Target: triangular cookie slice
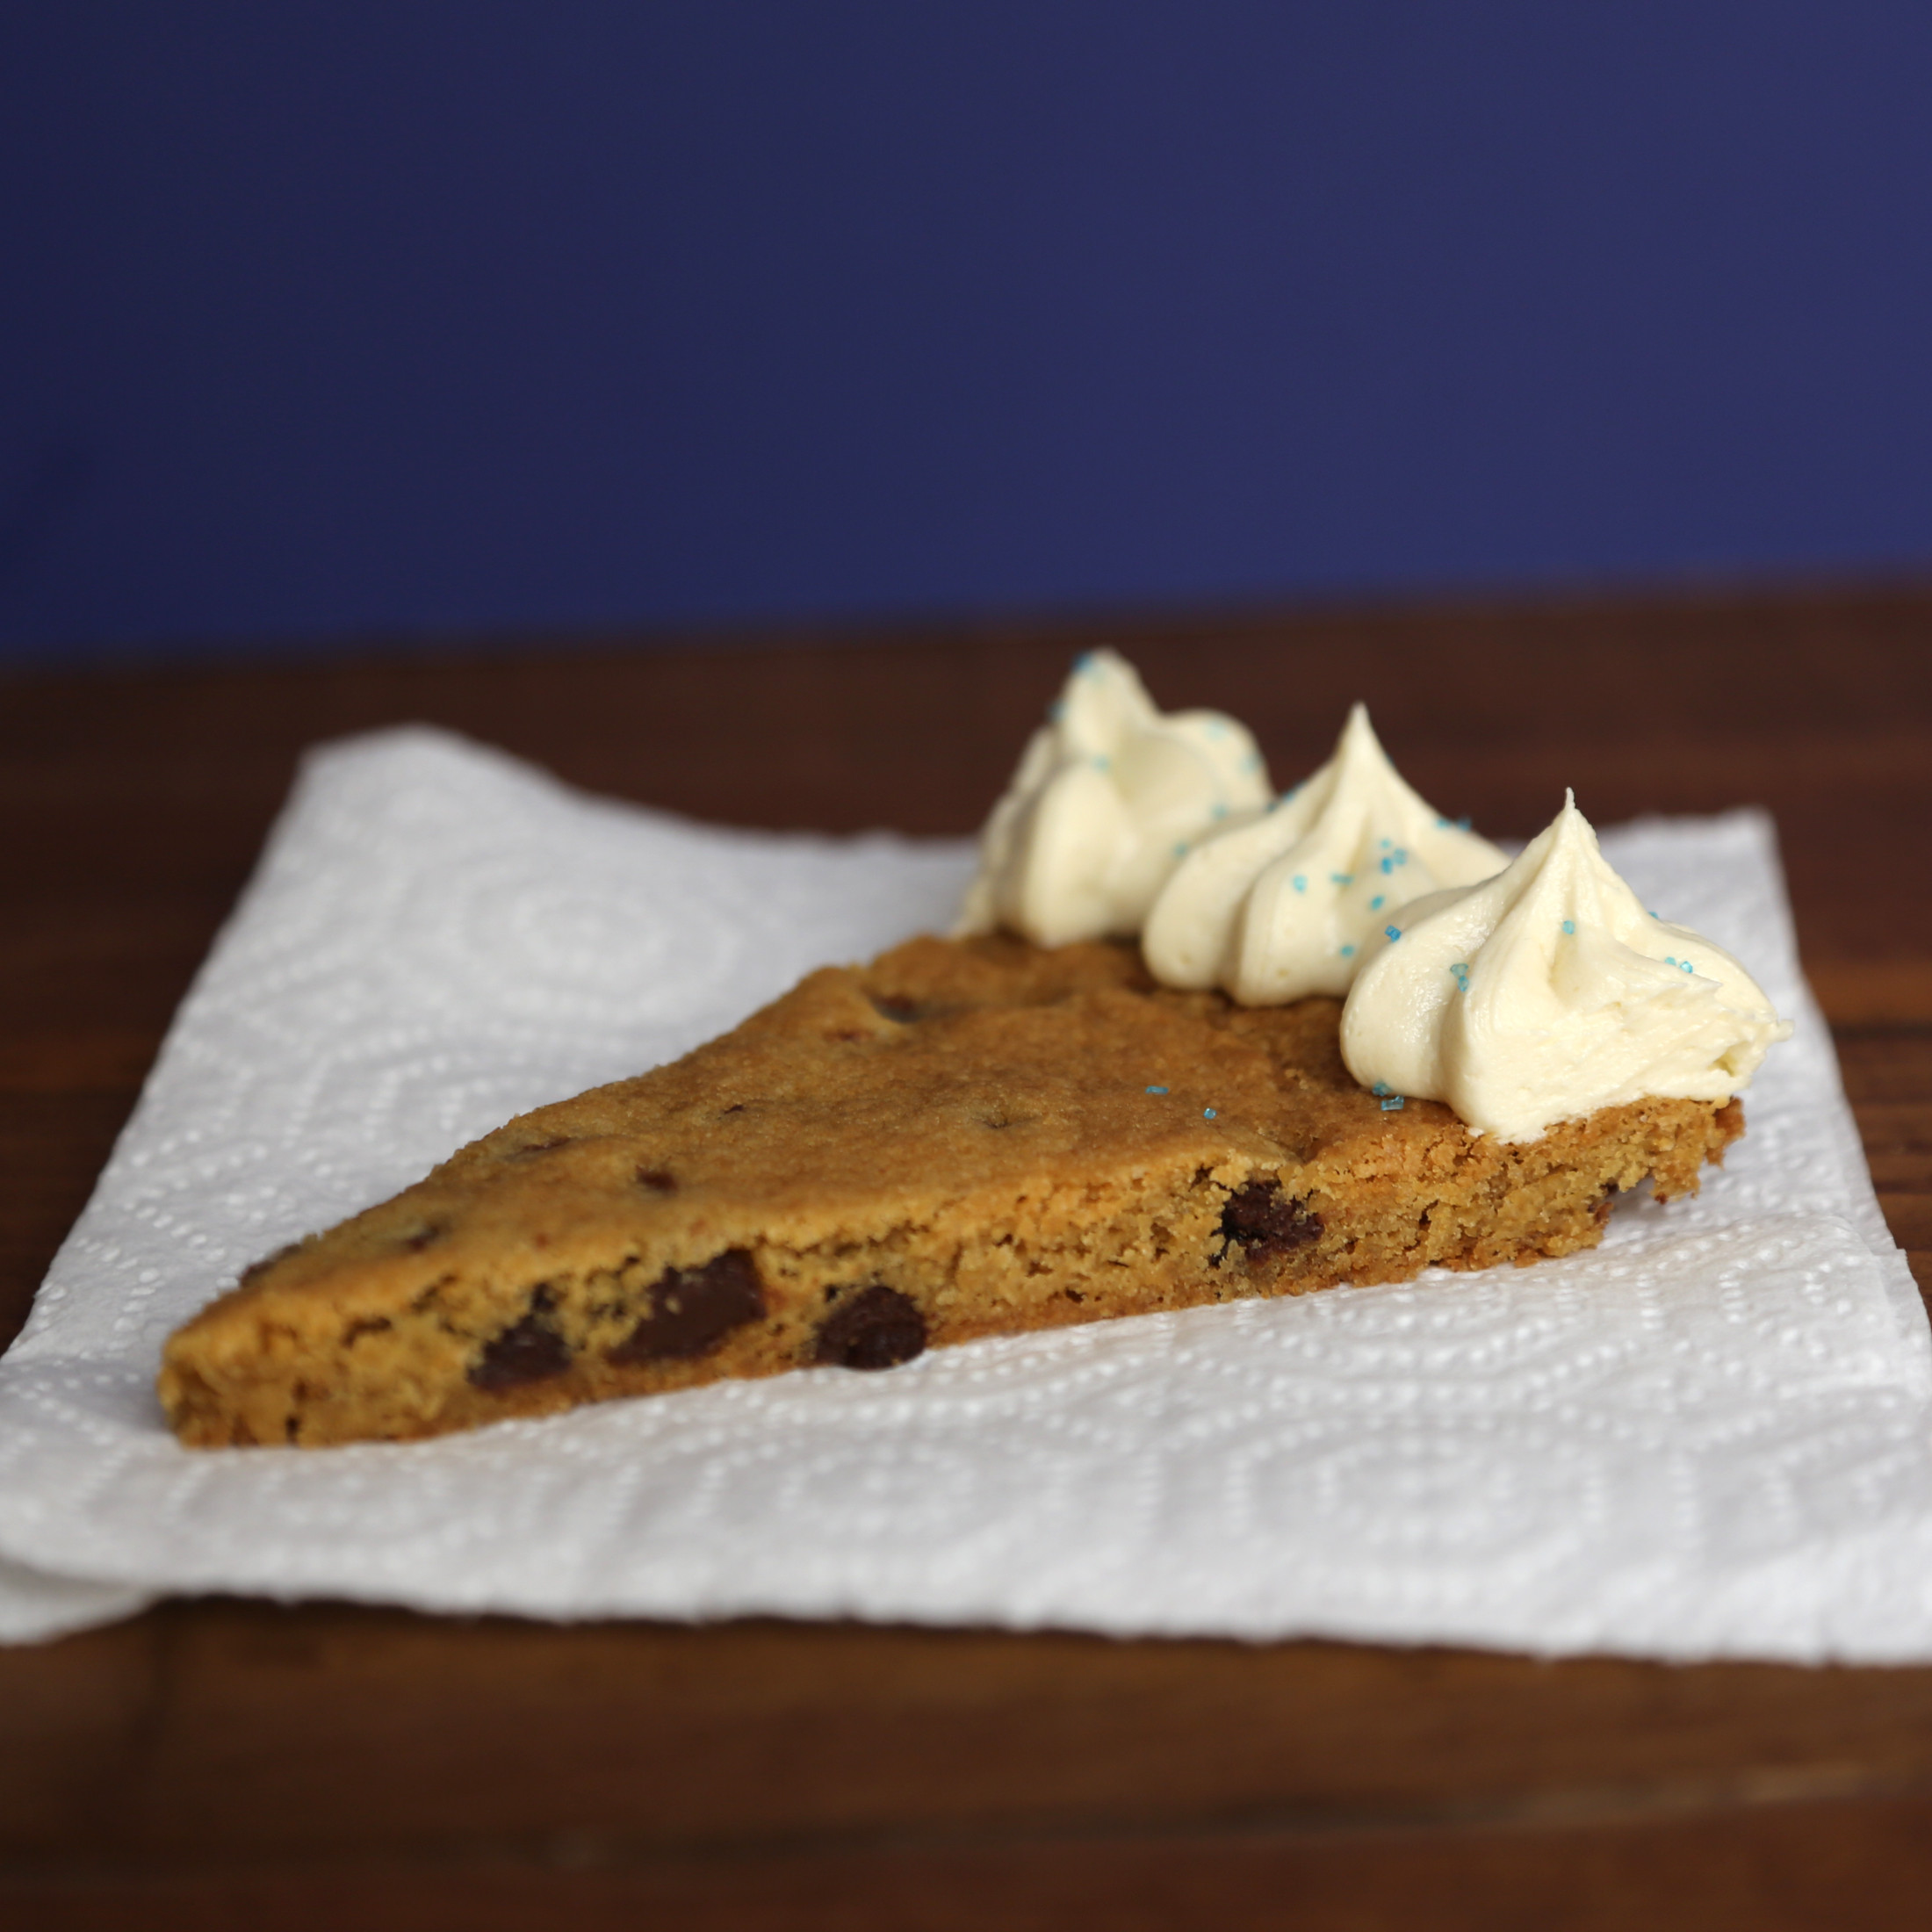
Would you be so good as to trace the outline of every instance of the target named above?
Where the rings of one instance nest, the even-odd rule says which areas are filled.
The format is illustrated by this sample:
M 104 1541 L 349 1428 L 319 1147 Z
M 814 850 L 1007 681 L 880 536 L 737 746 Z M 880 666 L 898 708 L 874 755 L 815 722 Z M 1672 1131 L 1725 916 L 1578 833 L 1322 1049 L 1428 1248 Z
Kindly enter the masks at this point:
M 1699 1168 L 1742 1131 L 1741 1107 L 1665 1099 L 1613 1108 L 1517 1146 L 1473 1135 L 1443 1106 L 1365 1093 L 1341 1065 L 1335 1000 L 1258 1009 L 1155 987 L 1129 948 L 1096 943 L 1048 951 L 992 936 L 967 941 L 914 941 L 861 969 L 828 969 L 681 1062 L 525 1115 L 466 1148 L 397 1198 L 261 1264 L 168 1342 L 160 1395 L 182 1440 L 205 1445 L 415 1438 L 599 1400 L 824 1365 L 887 1368 L 937 1344 L 1112 1316 L 1564 1254 L 1598 1240 L 1612 1193 L 1650 1177 L 1660 1197 L 1696 1190 Z

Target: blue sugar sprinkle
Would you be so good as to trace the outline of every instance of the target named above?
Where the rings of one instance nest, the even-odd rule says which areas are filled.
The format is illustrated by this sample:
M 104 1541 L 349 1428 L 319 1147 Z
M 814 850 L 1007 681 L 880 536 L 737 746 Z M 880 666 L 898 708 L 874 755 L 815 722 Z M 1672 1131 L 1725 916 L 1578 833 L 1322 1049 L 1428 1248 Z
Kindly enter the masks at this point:
M 1065 705 L 1063 700 L 1056 697 L 1049 705 L 1048 714 L 1049 720 L 1057 723 L 1063 719 L 1065 712 Z
M 1219 719 L 1210 719 L 1206 725 L 1206 735 L 1211 739 L 1216 739 L 1227 736 L 1227 727 L 1224 722 Z
M 1292 883 L 1294 889 L 1299 892 L 1305 892 L 1307 888 L 1307 882 L 1305 876 L 1298 875 L 1293 876 Z
M 1381 871 L 1385 875 L 1390 874 L 1394 870 L 1393 861 L 1389 857 L 1384 856 L 1380 862 Z
M 1213 1107 L 1204 1107 L 1204 1119 L 1212 1120 L 1217 1118 L 1216 1110 Z
M 1339 948 L 1340 956 L 1346 958 L 1354 956 L 1356 948 L 1352 944 L 1345 944 Z
M 1074 669 L 1077 674 L 1085 674 L 1093 671 L 1098 667 L 1095 655 L 1092 651 L 1081 652 L 1075 661 Z
M 1190 849 L 1189 845 L 1184 841 L 1177 844 L 1172 847 L 1172 854 L 1177 860 L 1185 857 Z
M 1259 770 L 1262 766 L 1262 759 L 1258 752 L 1251 751 L 1244 755 L 1241 761 L 1241 769 L 1251 772 Z
M 1370 910 L 1380 910 L 1384 903 L 1384 896 L 1378 895 L 1370 900 Z
M 1664 962 L 1674 967 L 1677 966 L 1679 962 L 1674 956 L 1667 955 Z
M 1224 818 L 1229 815 L 1229 808 L 1225 803 L 1217 802 L 1213 807 L 1211 814 L 1212 818 L 1217 820 Z
M 1152 1095 L 1166 1095 L 1170 1090 L 1164 1085 L 1148 1085 L 1145 1089 L 1146 1093 Z
M 1466 815 L 1456 818 L 1453 822 L 1455 828 L 1467 833 L 1472 830 L 1472 819 L 1469 816 Z
M 1381 1103 L 1381 1111 L 1390 1111 L 1402 1110 L 1404 1106 L 1404 1096 L 1395 1095 L 1382 1099 Z
M 1389 925 L 1384 927 L 1385 936 L 1392 941 L 1399 941 L 1402 936 L 1402 929 L 1393 925 Z
M 1392 847 L 1393 842 L 1389 838 L 1384 838 L 1380 840 L 1380 847 L 1386 851 Z
M 1574 935 L 1575 932 L 1575 926 L 1574 920 L 1567 919 L 1561 922 L 1561 929 L 1564 934 L 1569 935 Z
M 1353 874 L 1330 873 L 1330 877 L 1331 882 L 1344 887 L 1353 883 Z
M 1466 962 L 1456 962 L 1450 965 L 1448 970 L 1456 980 L 1459 991 L 1466 994 L 1468 989 L 1468 968 Z
M 1109 757 L 1106 754 L 1095 754 L 1092 761 L 1096 768 L 1104 771 L 1109 769 L 1111 761 Z
M 1388 1095 L 1392 1091 L 1384 1082 L 1377 1081 L 1373 1085 L 1371 1089 L 1372 1093 L 1380 1096 Z
M 1681 970 L 1688 974 L 1692 973 L 1694 970 L 1690 962 L 1684 960 L 1678 962 Z

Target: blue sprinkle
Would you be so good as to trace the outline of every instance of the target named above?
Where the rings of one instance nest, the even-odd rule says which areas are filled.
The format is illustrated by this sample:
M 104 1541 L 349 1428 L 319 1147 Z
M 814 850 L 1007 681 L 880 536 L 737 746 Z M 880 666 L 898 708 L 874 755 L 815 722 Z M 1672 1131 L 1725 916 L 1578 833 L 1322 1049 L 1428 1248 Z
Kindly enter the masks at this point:
M 1331 882 L 1342 886 L 1346 886 L 1352 883 L 1353 875 L 1350 874 L 1332 873 L 1329 876 Z
M 1177 860 L 1185 857 L 1190 849 L 1189 845 L 1186 842 L 1176 843 L 1172 849 L 1172 854 Z
M 1344 958 L 1352 957 L 1357 948 L 1352 944 L 1345 944 L 1339 948 L 1340 956 Z
M 1307 888 L 1307 882 L 1305 876 L 1298 875 L 1293 876 L 1292 883 L 1294 889 L 1299 892 L 1305 892 Z
M 1438 813 L 1436 819 L 1436 825 L 1438 829 L 1445 829 L 1451 826 L 1452 821 L 1445 816 Z
M 1392 860 L 1385 855 L 1380 861 L 1381 871 L 1385 875 L 1390 874 L 1394 869 Z
M 1402 936 L 1402 929 L 1393 925 L 1389 925 L 1384 927 L 1385 936 L 1392 941 L 1398 941 Z
M 1370 910 L 1380 910 L 1384 903 L 1384 896 L 1378 895 L 1370 901 Z
M 1049 705 L 1048 714 L 1049 720 L 1057 723 L 1063 718 L 1065 711 L 1064 700 L 1056 697 Z
M 1381 1111 L 1390 1111 L 1402 1110 L 1404 1106 L 1404 1096 L 1395 1095 L 1382 1099 L 1381 1103 Z
M 1384 838 L 1380 840 L 1380 846 L 1382 850 L 1389 850 L 1392 847 L 1393 841 L 1388 838 Z
M 1679 962 L 1674 956 L 1667 955 L 1664 962 L 1674 967 L 1677 966 Z
M 1374 1094 L 1380 1096 L 1388 1095 L 1392 1091 L 1385 1082 L 1378 1081 L 1372 1085 L 1371 1092 Z
M 1678 962 L 1681 970 L 1688 974 L 1692 973 L 1694 970 L 1690 962 L 1685 960 Z
M 1077 674 L 1088 674 L 1097 669 L 1097 662 L 1094 652 L 1088 651 L 1081 652 L 1075 661 L 1074 669 Z
M 1213 819 L 1219 820 L 1226 818 L 1229 814 L 1229 808 L 1225 803 L 1216 802 L 1212 810 L 1211 816 Z
M 1408 863 L 1409 855 L 1405 848 L 1397 847 L 1392 854 L 1393 861 L 1397 866 Z
M 1164 1085 L 1148 1085 L 1145 1089 L 1146 1093 L 1152 1095 L 1166 1095 L 1170 1090 Z
M 1206 725 L 1206 735 L 1213 740 L 1227 736 L 1227 727 L 1224 722 L 1219 719 L 1210 719 Z
M 1213 1107 L 1204 1107 L 1204 1119 L 1212 1120 L 1217 1117 L 1216 1111 Z
M 1574 935 L 1575 932 L 1575 926 L 1574 920 L 1567 919 L 1561 922 L 1561 929 L 1564 934 L 1569 935 Z
M 1456 828 L 1464 832 L 1468 832 L 1472 830 L 1472 819 L 1469 816 L 1466 815 L 1457 818 L 1453 822 Z
M 1661 921 L 1661 915 L 1656 912 L 1654 909 L 1650 909 L 1650 915 L 1654 919 L 1657 919 Z
M 1258 752 L 1251 751 L 1245 754 L 1241 761 L 1241 769 L 1250 772 L 1258 771 L 1262 768 L 1262 760 Z
M 1468 968 L 1466 962 L 1454 962 L 1450 965 L 1448 970 L 1456 980 L 1459 991 L 1466 994 L 1468 989 Z
M 1109 769 L 1111 761 L 1109 757 L 1106 754 L 1096 754 L 1092 761 L 1095 768 L 1104 771 Z

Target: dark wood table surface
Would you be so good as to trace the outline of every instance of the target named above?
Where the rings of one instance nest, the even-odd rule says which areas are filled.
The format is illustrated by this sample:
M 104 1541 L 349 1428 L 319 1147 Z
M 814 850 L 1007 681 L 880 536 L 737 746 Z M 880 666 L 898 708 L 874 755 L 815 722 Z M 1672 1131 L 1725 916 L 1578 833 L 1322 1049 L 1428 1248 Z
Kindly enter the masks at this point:
M 1932 1669 L 1683 1668 L 1306 1642 L 1266 1647 L 753 1621 L 708 1627 L 435 1619 L 397 1611 L 204 1599 L 0 1658 L 0 1924 L 40 1928 L 1010 1927 L 1920 1927 L 1932 1920 Z M 305 743 L 389 722 L 428 718 L 515 750 L 588 787 L 734 824 L 966 833 L 977 825 L 1085 631 L 1013 628 L 854 639 L 819 636 L 642 648 L 634 639 L 0 678 L 0 1323 L 10 1337 L 131 1107 L 172 1011 L 248 872 Z M 1571 785 L 1597 821 L 1761 802 L 1777 814 L 1806 967 L 1828 1013 L 1885 1210 L 1924 1287 L 1932 1260 L 1932 595 L 1872 591 L 1114 625 L 1164 703 L 1222 705 L 1253 724 L 1282 783 L 1324 756 L 1351 697 L 1366 696 L 1393 756 L 1429 798 L 1497 834 L 1533 833 Z

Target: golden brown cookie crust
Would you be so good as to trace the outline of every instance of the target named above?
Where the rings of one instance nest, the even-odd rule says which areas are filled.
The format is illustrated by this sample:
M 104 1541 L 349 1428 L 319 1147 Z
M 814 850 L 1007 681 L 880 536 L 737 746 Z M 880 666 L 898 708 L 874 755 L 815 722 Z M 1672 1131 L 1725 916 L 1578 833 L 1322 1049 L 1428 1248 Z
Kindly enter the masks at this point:
M 821 970 L 734 1030 L 674 1063 L 524 1115 L 461 1150 L 413 1188 L 255 1267 L 166 1344 L 159 1393 L 180 1439 L 198 1445 L 412 1438 L 600 1400 L 833 1362 L 881 1367 L 927 1346 L 1118 1316 L 1564 1255 L 1599 1240 L 1612 1194 L 1650 1179 L 1660 1198 L 1696 1192 L 1700 1168 L 1742 1132 L 1741 1106 L 1655 1099 L 1603 1111 L 1513 1146 L 1470 1133 L 1445 1107 L 1417 1099 L 1388 1111 L 1342 1067 L 1336 1000 L 1258 1009 L 1155 986 L 1127 946 L 1042 948 L 994 938 L 912 941 L 864 967 Z

